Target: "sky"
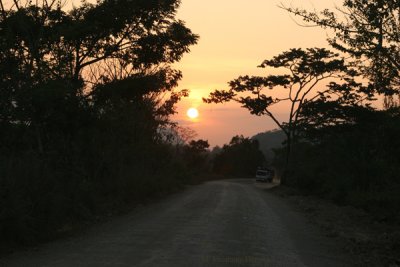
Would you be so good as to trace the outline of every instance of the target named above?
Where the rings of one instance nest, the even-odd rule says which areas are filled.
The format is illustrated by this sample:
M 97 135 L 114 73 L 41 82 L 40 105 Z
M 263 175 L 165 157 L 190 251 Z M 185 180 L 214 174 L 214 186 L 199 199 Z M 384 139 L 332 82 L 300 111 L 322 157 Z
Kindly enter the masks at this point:
M 242 134 L 246 137 L 277 128 L 269 117 L 252 115 L 238 104 L 233 103 L 221 104 L 208 104 L 202 103 L 202 97 L 207 97 L 210 92 L 216 89 L 228 89 L 227 83 L 241 75 L 256 75 L 267 76 L 269 70 L 256 68 L 263 60 L 271 58 L 291 48 L 327 47 L 327 32 L 317 27 L 301 27 L 296 23 L 302 23 L 301 19 L 292 16 L 277 6 L 281 4 L 313 10 L 331 9 L 341 4 L 341 0 L 193 0 L 182 0 L 181 6 L 176 17 L 186 22 L 186 26 L 201 37 L 198 44 L 191 47 L 191 52 L 185 55 L 175 67 L 183 72 L 183 78 L 178 88 L 191 90 L 190 96 L 179 103 L 177 108 L 178 112 L 173 118 L 180 126 L 189 127 L 197 133 L 196 139 L 203 139 L 208 140 L 211 146 L 227 144 L 234 135 Z M 280 120 L 284 121 L 287 116 L 286 107 L 282 105 L 272 109 Z M 186 112 L 189 107 L 196 107 L 201 115 L 196 119 L 187 118 Z

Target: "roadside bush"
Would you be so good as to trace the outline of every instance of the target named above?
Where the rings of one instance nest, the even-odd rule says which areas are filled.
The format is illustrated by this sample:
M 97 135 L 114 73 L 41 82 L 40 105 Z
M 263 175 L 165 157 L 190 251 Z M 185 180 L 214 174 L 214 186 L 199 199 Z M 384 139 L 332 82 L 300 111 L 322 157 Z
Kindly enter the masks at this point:
M 84 127 L 74 135 L 70 136 L 67 145 L 65 139 L 53 140 L 46 143 L 46 152 L 41 153 L 22 144 L 20 150 L 7 148 L 5 144 L 0 150 L 0 230 L 1 242 L 4 246 L 12 244 L 31 244 L 39 241 L 48 240 L 66 229 L 70 229 L 84 221 L 89 221 L 108 213 L 121 211 L 132 203 L 177 190 L 190 180 L 183 162 L 175 160 L 171 152 L 170 145 L 150 140 L 126 140 L 125 134 L 129 135 L 129 129 L 120 129 L 112 135 L 109 131 L 104 131 L 95 124 L 90 127 Z M 13 141 L 18 147 L 17 135 Z
M 391 115 L 391 111 L 374 112 L 365 120 L 350 126 L 333 128 L 313 142 L 308 141 L 296 144 L 290 167 L 286 172 L 288 185 L 298 188 L 305 194 L 317 195 L 331 200 L 340 205 L 352 205 L 368 211 L 379 219 L 392 220 L 398 220 L 400 201 L 400 160 L 398 156 L 400 152 L 400 117 Z M 284 152 L 277 151 L 276 165 L 282 169 Z

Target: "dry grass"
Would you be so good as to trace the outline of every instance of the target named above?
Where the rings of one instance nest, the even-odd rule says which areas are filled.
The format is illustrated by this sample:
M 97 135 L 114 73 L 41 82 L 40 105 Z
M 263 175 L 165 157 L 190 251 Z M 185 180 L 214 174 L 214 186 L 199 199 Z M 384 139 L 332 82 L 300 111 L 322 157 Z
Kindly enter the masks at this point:
M 270 187 L 265 186 L 266 189 L 286 199 L 295 209 L 304 213 L 310 222 L 319 226 L 328 237 L 337 239 L 344 244 L 346 250 L 350 252 L 354 257 L 355 266 L 364 266 L 395 267 L 400 266 L 400 225 L 395 223 L 380 222 L 375 220 L 372 215 L 350 206 L 338 206 L 332 203 L 316 197 L 302 196 L 293 189 L 282 186 L 277 187 L 270 184 Z

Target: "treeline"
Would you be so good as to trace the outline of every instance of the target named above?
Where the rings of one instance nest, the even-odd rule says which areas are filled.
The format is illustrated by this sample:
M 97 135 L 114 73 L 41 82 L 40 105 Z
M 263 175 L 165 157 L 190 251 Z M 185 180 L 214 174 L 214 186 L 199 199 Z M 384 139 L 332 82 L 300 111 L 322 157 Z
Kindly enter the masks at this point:
M 261 152 L 258 140 L 247 138 L 241 135 L 239 136 L 233 136 L 229 144 L 225 144 L 222 148 L 214 148 L 212 156 L 211 166 L 213 173 L 227 177 L 254 177 L 258 167 L 266 166 L 267 163 L 264 154 Z
M 192 167 L 194 160 L 199 160 L 208 142 L 188 145 L 176 143 L 181 134 L 169 118 L 175 111 L 175 104 L 189 92 L 173 90 L 182 76 L 179 71 L 172 69 L 171 64 L 179 60 L 199 38 L 174 17 L 180 2 L 175 0 L 157 1 L 112 1 L 104 0 L 93 4 L 85 3 L 66 12 L 57 0 L 51 4 L 47 1 L 33 3 L 16 1 L 10 6 L 2 2 L 0 21 L 0 243 L 5 247 L 11 244 L 27 244 L 50 238 L 83 221 L 93 220 L 96 216 L 119 210 L 133 202 L 175 190 L 190 182 L 200 170 Z

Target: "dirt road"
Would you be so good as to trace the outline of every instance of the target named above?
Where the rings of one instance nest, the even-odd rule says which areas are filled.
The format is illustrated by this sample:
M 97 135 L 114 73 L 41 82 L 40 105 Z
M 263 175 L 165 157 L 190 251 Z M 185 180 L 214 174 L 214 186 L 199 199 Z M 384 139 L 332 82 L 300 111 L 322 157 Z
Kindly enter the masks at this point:
M 0 261 L 0 266 L 47 266 L 51 267 L 70 266 L 187 266 L 343 266 L 352 266 L 347 257 L 341 252 L 340 245 L 325 237 L 312 225 L 308 224 L 302 216 L 288 207 L 283 201 L 257 185 L 251 180 L 238 179 L 234 180 L 215 181 L 192 187 L 185 191 L 167 198 L 159 203 L 147 205 L 137 209 L 129 214 L 93 228 L 82 236 L 53 242 L 33 251 L 20 252 Z

